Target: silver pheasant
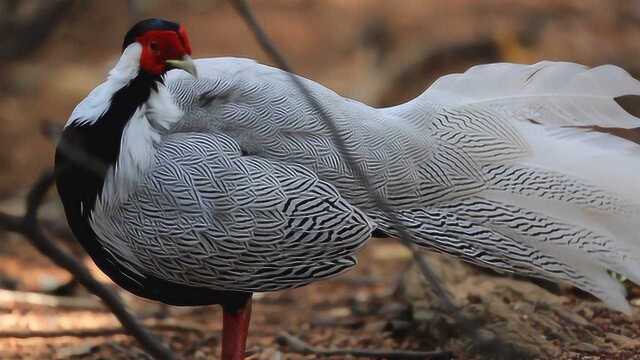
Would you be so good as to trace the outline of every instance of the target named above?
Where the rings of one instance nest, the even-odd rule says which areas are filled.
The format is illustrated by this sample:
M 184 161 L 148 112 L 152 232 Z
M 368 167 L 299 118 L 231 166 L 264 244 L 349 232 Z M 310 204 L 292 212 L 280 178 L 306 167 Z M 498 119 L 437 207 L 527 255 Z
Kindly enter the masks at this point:
M 598 297 L 614 308 L 629 313 L 623 287 L 606 273 L 610 269 L 640 284 L 640 241 L 636 227 L 640 224 L 640 144 L 592 128 L 638 128 L 640 120 L 627 113 L 613 100 L 617 96 L 640 93 L 640 84 L 621 69 L 610 65 L 590 69 L 573 63 L 544 62 L 529 66 L 504 63 L 478 66 L 464 73 L 442 77 L 415 100 L 395 107 L 378 109 L 343 97 L 311 80 L 301 79 L 337 125 L 349 151 L 378 193 L 390 205 L 421 248 L 440 251 L 495 269 L 570 283 Z M 319 114 L 307 103 L 284 72 L 246 59 L 219 58 L 196 60 L 197 79 L 180 70 L 171 70 L 124 127 L 117 163 L 108 171 L 102 191 L 90 213 L 90 224 L 101 245 L 131 273 L 196 287 L 254 292 L 292 288 L 337 274 L 355 265 L 355 255 L 375 229 L 394 236 L 399 229 L 379 210 L 342 158 Z M 103 112 L 105 99 L 129 79 L 140 56 L 135 43 L 127 49 L 108 79 L 75 109 L 67 126 L 89 124 Z

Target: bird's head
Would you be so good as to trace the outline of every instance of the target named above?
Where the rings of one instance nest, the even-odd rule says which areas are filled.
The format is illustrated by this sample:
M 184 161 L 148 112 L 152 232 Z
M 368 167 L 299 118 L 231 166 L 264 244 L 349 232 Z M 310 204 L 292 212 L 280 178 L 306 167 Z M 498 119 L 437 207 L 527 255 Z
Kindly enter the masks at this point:
M 181 69 L 186 71 L 197 78 L 196 68 L 191 56 L 191 49 L 189 39 L 185 30 L 182 26 L 176 23 L 161 19 L 147 19 L 139 22 L 132 27 L 126 35 L 123 44 L 123 52 L 133 44 L 139 44 L 142 50 L 140 57 L 140 70 L 146 72 L 151 75 L 159 76 L 174 68 Z

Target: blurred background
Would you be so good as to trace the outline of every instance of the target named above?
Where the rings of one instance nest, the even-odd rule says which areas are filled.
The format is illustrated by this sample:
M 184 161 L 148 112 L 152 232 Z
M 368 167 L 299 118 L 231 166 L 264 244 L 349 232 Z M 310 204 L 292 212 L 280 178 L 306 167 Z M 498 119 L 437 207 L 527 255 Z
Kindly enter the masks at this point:
M 617 64 L 636 76 L 640 74 L 640 1 L 558 0 L 399 0 L 256 0 L 250 2 L 261 24 L 298 73 L 321 83 L 343 95 L 377 106 L 396 104 L 416 96 L 440 75 L 463 71 L 471 65 L 499 61 L 530 63 L 545 59 L 570 61 L 592 66 L 608 63 Z M 15 214 L 20 213 L 26 192 L 42 170 L 52 167 L 55 132 L 63 125 L 76 104 L 102 81 L 119 56 L 123 36 L 132 24 L 146 17 L 162 17 L 182 23 L 190 35 L 194 57 L 239 56 L 270 63 L 239 16 L 223 0 L 113 0 L 0 0 L 0 165 L 0 210 Z M 489 350 L 475 348 L 451 318 L 438 311 L 437 305 L 412 268 L 410 255 L 393 240 L 376 240 L 363 252 L 358 268 L 338 279 L 287 292 L 265 295 L 258 299 L 249 346 L 255 359 L 302 358 L 286 352 L 275 339 L 279 331 L 290 331 L 314 345 L 395 349 L 452 350 L 460 359 L 484 358 Z M 507 278 L 439 256 L 428 256 L 466 315 L 481 323 L 486 336 L 501 337 L 525 354 L 546 358 L 578 359 L 586 356 L 631 359 L 640 348 L 640 326 L 630 318 L 607 310 L 603 305 L 574 290 L 545 284 L 541 287 L 523 279 Z M 134 358 L 143 356 L 134 341 L 123 335 L 112 315 L 74 283 L 69 274 L 50 263 L 19 236 L 0 231 L 0 358 L 26 359 L 55 358 Z M 176 351 L 189 353 L 188 358 L 209 358 L 217 353 L 216 338 L 201 340 L 219 329 L 219 309 L 169 309 L 125 295 L 128 306 L 157 329 L 160 334 Z M 100 280 L 109 284 L 70 237 L 56 195 L 52 193 L 43 213 L 45 227 L 52 236 L 88 265 Z M 640 291 L 629 287 L 631 303 L 640 305 Z M 29 331 L 49 331 L 47 338 L 29 336 Z M 59 336 L 62 330 L 78 331 L 72 336 Z M 167 330 L 168 324 L 183 326 L 183 330 Z M 102 330 L 84 336 L 84 329 Z

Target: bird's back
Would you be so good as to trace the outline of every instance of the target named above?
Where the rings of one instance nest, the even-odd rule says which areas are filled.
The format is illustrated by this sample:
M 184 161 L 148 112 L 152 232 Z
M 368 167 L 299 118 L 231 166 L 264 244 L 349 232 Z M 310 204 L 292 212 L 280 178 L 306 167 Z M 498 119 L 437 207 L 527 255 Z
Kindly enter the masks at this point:
M 374 207 L 371 198 L 354 176 L 340 153 L 324 120 L 298 91 L 286 72 L 245 59 L 219 58 L 198 60 L 200 79 L 189 78 L 178 72 L 168 73 L 168 85 L 186 115 L 178 131 L 221 132 L 234 139 L 244 153 L 268 159 L 302 165 L 315 173 L 322 179 L 331 183 L 353 204 L 366 209 Z M 335 123 L 348 150 L 374 186 L 393 206 L 410 206 L 433 191 L 422 179 L 431 174 L 430 164 L 433 154 L 434 140 L 424 123 L 413 123 L 401 117 L 388 114 L 364 104 L 341 96 L 317 83 L 299 77 Z

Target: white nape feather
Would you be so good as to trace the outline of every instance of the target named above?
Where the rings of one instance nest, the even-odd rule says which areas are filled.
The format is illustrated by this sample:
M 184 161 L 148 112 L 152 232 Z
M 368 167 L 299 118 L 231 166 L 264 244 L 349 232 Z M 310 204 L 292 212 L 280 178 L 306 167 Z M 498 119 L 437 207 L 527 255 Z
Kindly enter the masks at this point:
M 138 75 L 140 66 L 140 60 L 142 52 L 142 46 L 135 41 L 124 50 L 118 62 L 110 72 L 106 81 L 98 86 L 84 99 L 76 106 L 65 126 L 85 124 L 93 124 L 105 113 L 111 104 L 111 100 L 114 94 L 125 86 Z

